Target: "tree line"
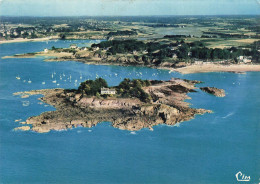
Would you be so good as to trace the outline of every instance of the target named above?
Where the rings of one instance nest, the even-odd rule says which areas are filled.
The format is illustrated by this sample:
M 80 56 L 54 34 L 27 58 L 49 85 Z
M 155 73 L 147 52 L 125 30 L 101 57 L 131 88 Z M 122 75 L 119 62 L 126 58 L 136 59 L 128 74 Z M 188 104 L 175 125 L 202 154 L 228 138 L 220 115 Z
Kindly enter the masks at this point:
M 135 79 L 131 80 L 127 78 L 125 78 L 119 85 L 114 87 L 115 88 L 117 92 L 116 96 L 118 97 L 127 98 L 137 98 L 144 102 L 150 102 L 151 98 L 150 95 L 145 92 L 142 88 L 143 87 L 151 85 L 151 82 L 147 80 Z M 77 90 L 77 93 L 81 93 L 86 95 L 89 96 L 103 97 L 107 98 L 107 95 L 102 95 L 100 94 L 101 88 L 108 88 L 108 85 L 105 79 L 99 78 L 95 80 L 85 80 L 87 81 L 81 83 Z
M 156 42 L 152 42 L 144 43 L 143 41 L 131 40 L 114 40 L 110 41 L 104 41 L 98 44 L 93 44 L 92 47 L 99 47 L 104 49 L 108 49 L 107 52 L 109 54 L 115 55 L 118 53 L 126 54 L 124 53 L 130 53 L 134 51 L 147 51 L 147 53 L 143 54 L 144 57 L 157 58 L 155 59 L 163 60 L 168 58 L 172 58 L 175 54 L 179 60 L 195 59 L 210 60 L 214 61 L 215 60 L 222 59 L 226 60 L 230 59 L 234 59 L 236 61 L 238 56 L 251 56 L 255 62 L 259 62 L 259 42 L 255 42 L 249 49 L 243 49 L 234 47 L 221 49 L 219 48 L 207 48 L 203 42 L 197 41 L 189 43 L 185 43 L 184 40 L 178 41 L 174 43 L 168 44 L 164 44 Z

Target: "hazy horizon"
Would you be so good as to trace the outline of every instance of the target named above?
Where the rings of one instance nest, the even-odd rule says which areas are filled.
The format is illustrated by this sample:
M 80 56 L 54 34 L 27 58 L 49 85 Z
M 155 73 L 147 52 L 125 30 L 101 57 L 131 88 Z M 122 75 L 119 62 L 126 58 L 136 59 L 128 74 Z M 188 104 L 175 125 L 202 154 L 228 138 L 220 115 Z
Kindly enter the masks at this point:
M 209 1 L 205 0 L 137 0 L 75 0 L 71 1 L 67 0 L 54 0 L 50 1 L 38 0 L 0 0 L 0 16 L 25 16 L 48 17 L 78 16 L 186 16 L 198 16 L 209 15 L 213 16 L 220 15 L 260 15 L 260 0 L 213 0 Z
M 236 14 L 228 15 L 221 14 L 217 15 L 72 15 L 48 16 L 41 16 L 25 15 L 21 16 L 13 15 L 0 15 L 0 17 L 27 17 L 44 18 L 49 18 L 70 17 L 89 17 L 179 17 L 197 17 L 210 16 L 215 17 L 213 16 L 219 17 L 224 16 L 222 17 L 229 16 L 251 16 L 255 17 L 256 16 L 260 16 L 260 14 Z

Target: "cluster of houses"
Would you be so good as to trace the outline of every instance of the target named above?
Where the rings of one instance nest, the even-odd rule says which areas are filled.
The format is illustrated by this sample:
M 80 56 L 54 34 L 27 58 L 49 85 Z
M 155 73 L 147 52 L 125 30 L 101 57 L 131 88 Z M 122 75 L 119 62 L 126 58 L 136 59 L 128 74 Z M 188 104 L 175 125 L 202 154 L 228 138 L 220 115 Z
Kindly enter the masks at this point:
M 70 47 L 72 49 L 78 49 L 79 47 L 75 44 L 71 44 Z
M 228 60 L 224 60 L 211 62 L 207 61 L 200 60 L 196 60 L 192 63 L 195 65 L 203 65 L 201 64 L 206 65 L 204 64 L 208 65 L 206 64 L 213 64 L 211 63 L 218 64 L 223 64 L 228 62 Z
M 242 64 L 243 63 L 251 63 L 252 61 L 252 56 L 241 56 L 237 57 L 237 59 L 238 63 Z M 193 64 L 196 65 L 212 64 L 212 62 L 208 62 L 201 60 L 194 60 Z M 222 64 L 230 62 L 230 60 L 223 60 L 219 61 L 214 61 L 215 64 Z
M 86 50 L 88 50 L 88 48 L 86 47 L 79 48 L 81 47 L 79 47 L 75 44 L 71 44 L 70 47 L 72 49 Z M 46 48 L 42 51 L 45 53 L 48 53 L 49 51 L 50 50 Z
M 72 49 L 86 50 L 87 50 L 87 47 L 83 47 L 81 48 L 79 47 L 75 44 L 71 44 L 70 47 Z
M 13 27 L 7 25 L 1 24 L 0 27 L 0 37 L 7 37 L 9 36 L 18 37 L 22 36 L 26 34 L 26 35 L 31 36 L 31 35 L 36 33 L 37 32 L 43 32 L 45 31 L 38 29 L 40 28 L 28 27 L 19 27 L 21 25 L 18 25 L 18 27 Z

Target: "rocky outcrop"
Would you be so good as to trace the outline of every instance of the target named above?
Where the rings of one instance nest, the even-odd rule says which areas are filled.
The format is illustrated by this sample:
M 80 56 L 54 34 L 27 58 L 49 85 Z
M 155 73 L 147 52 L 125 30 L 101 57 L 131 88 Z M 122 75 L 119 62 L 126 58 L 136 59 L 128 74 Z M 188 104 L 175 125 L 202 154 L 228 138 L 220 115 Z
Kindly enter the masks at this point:
M 22 127 L 18 127 L 14 129 L 16 131 L 21 130 L 22 131 L 26 131 L 30 130 L 30 126 L 20 126 Z
M 220 89 L 213 87 L 203 87 L 199 88 L 203 91 L 204 91 L 210 94 L 214 95 L 218 97 L 224 97 L 225 96 L 225 92 L 224 89 Z
M 28 92 L 16 93 L 16 95 L 28 95 L 41 94 L 45 95 L 40 100 L 55 107 L 56 111 L 45 112 L 38 116 L 31 117 L 27 119 L 26 124 L 31 124 L 32 126 L 31 130 L 42 133 L 48 132 L 51 130 L 63 130 L 78 127 L 92 127 L 101 122 L 107 121 L 112 122 L 112 126 L 121 129 L 134 131 L 146 128 L 152 129 L 153 126 L 160 124 L 174 125 L 179 122 L 190 120 L 197 114 L 211 113 L 211 111 L 203 109 L 198 109 L 190 108 L 188 103 L 183 101 L 188 98 L 187 93 L 191 92 L 195 92 L 195 85 L 199 81 L 192 81 L 177 79 L 173 79 L 169 81 L 152 81 L 150 86 L 143 88 L 145 92 L 149 94 L 152 98 L 150 103 L 145 103 L 135 98 L 122 98 L 110 97 L 105 99 L 94 97 L 88 97 L 82 94 L 78 94 L 72 90 L 57 89 L 37 90 Z

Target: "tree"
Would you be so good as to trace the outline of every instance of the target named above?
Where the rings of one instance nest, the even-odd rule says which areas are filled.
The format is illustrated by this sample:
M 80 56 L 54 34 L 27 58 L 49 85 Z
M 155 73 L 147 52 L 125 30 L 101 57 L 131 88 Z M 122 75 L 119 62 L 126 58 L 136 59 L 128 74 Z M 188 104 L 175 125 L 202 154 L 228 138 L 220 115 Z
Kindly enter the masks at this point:
M 98 91 L 95 96 L 98 98 L 102 98 L 101 97 Z
M 60 34 L 59 36 L 61 40 L 65 40 L 66 39 L 66 35 L 64 34 Z
M 78 93 L 84 93 L 88 95 L 95 95 L 100 92 L 101 88 L 105 87 L 106 88 L 108 87 L 107 83 L 104 79 L 100 78 L 97 79 L 93 81 L 94 80 L 88 80 L 84 82 L 81 83 L 78 89 Z
M 34 31 L 31 35 L 31 38 L 38 38 L 38 37 L 35 33 Z
M 141 80 L 135 79 L 133 81 L 133 87 L 136 88 L 142 88 L 142 85 L 140 81 Z
M 182 46 L 180 46 L 178 50 L 179 50 L 177 54 L 178 58 L 182 59 L 186 59 L 188 56 L 189 48 L 187 44 L 183 43 Z
M 141 89 L 140 100 L 147 103 L 151 102 L 152 99 L 150 95 L 146 93 Z
M 23 38 L 27 38 L 29 36 L 28 32 L 24 32 L 22 35 Z

